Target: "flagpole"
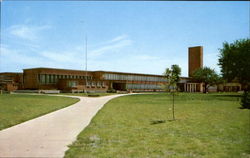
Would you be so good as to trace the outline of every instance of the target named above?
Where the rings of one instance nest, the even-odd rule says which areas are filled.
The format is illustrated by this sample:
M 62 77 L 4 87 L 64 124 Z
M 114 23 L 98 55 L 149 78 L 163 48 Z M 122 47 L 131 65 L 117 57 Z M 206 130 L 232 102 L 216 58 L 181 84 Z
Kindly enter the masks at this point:
M 87 34 L 85 37 L 85 75 L 86 87 L 85 92 L 87 95 L 87 48 L 88 50 L 87 45 Z

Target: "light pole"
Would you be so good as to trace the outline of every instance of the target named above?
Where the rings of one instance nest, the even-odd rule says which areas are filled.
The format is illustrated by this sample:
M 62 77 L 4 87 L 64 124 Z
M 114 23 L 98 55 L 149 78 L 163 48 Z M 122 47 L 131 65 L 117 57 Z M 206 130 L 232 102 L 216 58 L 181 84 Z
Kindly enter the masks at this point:
M 85 86 L 86 84 L 85 88 L 85 92 L 87 95 L 87 36 L 86 34 L 85 41 L 85 79 L 86 83 Z
M 87 72 L 87 31 L 84 32 L 86 32 L 85 39 L 85 90 L 84 91 L 86 94 L 87 96 L 87 81 L 88 83 L 87 77 L 88 73 Z M 79 22 L 84 24 L 84 21 L 82 20 Z

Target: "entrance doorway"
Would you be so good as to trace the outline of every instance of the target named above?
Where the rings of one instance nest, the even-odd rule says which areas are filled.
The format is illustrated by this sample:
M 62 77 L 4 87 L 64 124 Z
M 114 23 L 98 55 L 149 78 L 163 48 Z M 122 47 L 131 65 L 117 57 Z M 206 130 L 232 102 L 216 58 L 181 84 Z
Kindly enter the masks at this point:
M 126 89 L 126 84 L 124 83 L 113 83 L 113 88 L 116 90 L 125 91 Z

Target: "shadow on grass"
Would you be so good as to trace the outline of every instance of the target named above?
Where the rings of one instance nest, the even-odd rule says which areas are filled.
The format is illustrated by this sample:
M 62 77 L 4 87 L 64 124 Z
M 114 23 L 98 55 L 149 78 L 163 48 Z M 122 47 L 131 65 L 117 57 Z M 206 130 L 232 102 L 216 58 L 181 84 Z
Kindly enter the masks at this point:
M 246 109 L 250 110 L 250 108 L 242 107 L 243 106 L 237 108 L 240 109 Z
M 215 94 L 209 96 L 218 97 L 241 97 L 240 93 L 239 95 L 234 95 L 236 94 L 232 95 L 234 94 L 230 95 L 225 95 L 227 94 L 223 95 L 213 95 Z
M 150 123 L 152 125 L 164 123 L 167 121 L 165 120 L 151 120 Z

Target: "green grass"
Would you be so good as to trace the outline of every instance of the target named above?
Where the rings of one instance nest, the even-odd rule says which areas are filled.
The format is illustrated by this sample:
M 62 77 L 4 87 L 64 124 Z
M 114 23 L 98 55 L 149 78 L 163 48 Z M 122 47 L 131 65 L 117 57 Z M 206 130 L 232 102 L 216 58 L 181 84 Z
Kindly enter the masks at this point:
M 13 94 L 3 94 L 1 95 L 0 96 L 0 130 L 20 123 L 34 118 L 48 113 L 68 106 L 71 105 L 76 102 L 80 100 L 76 98 L 60 97 L 53 96 L 35 95 Z
M 172 99 L 169 94 L 152 94 L 125 96 L 114 99 L 107 103 L 97 114 L 86 129 L 80 133 L 76 141 L 71 145 L 65 156 L 67 158 L 83 158 L 81 157 L 96 158 L 165 158 L 169 157 L 178 158 L 188 157 L 191 158 L 195 157 L 200 158 L 229 158 L 250 157 L 249 122 L 250 111 L 246 109 L 239 109 L 239 94 L 196 94 L 180 93 L 176 98 L 176 121 L 167 121 L 172 119 L 172 114 L 171 107 Z
M 63 95 L 78 96 L 85 96 L 86 97 L 87 96 L 86 93 L 61 93 L 58 95 Z M 104 96 L 113 95 L 118 93 L 88 93 L 88 95 L 98 95 L 99 97 Z M 57 95 L 59 94 L 54 94 Z

